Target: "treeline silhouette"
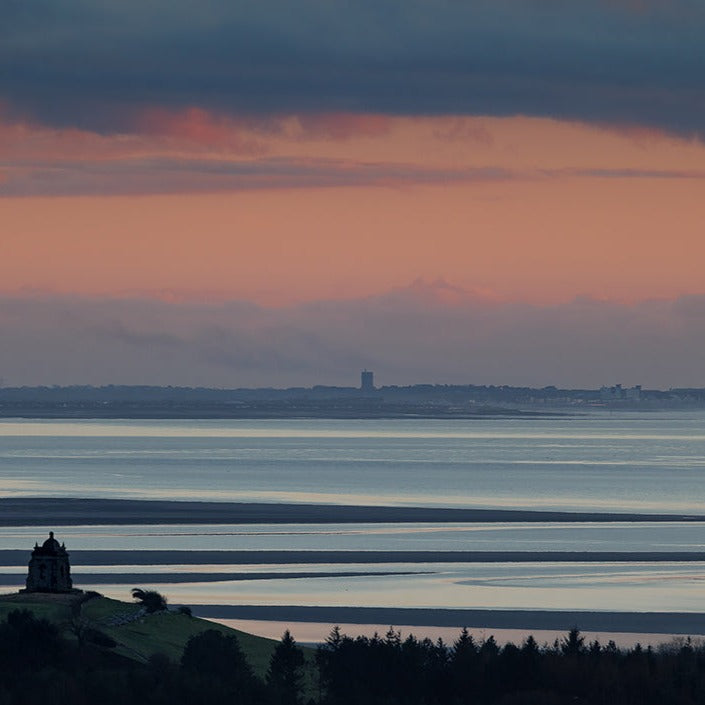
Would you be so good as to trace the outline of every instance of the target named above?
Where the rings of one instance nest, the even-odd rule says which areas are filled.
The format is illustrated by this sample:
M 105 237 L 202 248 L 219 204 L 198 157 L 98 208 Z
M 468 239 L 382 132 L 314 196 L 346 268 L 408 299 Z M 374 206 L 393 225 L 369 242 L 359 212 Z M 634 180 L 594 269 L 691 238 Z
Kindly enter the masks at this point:
M 402 640 L 399 633 L 391 630 L 384 636 L 349 638 L 335 629 L 317 656 L 321 680 L 322 702 L 337 705 L 360 703 L 378 703 L 406 705 L 456 704 L 547 705 L 569 703 L 604 705 L 692 704 L 705 702 L 705 648 L 686 640 L 654 650 L 637 646 L 629 650 L 621 650 L 611 641 L 605 647 L 596 641 L 586 645 L 577 627 L 551 645 L 540 646 L 531 635 L 519 646 L 509 643 L 501 648 L 492 636 L 478 644 L 465 629 L 452 645 L 409 637 Z
M 254 674 L 235 636 L 210 629 L 190 639 L 178 664 L 159 654 L 143 665 L 117 655 L 99 639 L 65 640 L 54 625 L 25 611 L 14 611 L 0 625 L 0 705 L 81 705 L 85 703 L 165 705 L 203 705 L 226 703 L 249 705 L 424 705 L 443 704 L 552 705 L 573 704 L 594 705 L 685 705 L 705 703 L 705 648 L 687 639 L 654 649 L 637 646 L 626 651 L 611 642 L 604 646 L 595 641 L 587 644 L 577 628 L 550 645 L 541 646 L 530 636 L 519 646 L 510 644 L 500 647 L 492 636 L 478 644 L 465 629 L 452 645 L 402 636 L 392 629 L 384 636 L 350 638 L 335 628 L 313 658 L 307 658 L 287 631 L 273 652 L 265 679 Z

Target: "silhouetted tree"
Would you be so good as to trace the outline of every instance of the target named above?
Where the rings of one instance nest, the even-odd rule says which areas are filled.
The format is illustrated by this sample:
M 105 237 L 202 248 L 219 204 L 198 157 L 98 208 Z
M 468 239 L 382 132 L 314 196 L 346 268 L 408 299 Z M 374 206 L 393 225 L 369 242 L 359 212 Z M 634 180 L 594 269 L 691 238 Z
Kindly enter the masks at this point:
M 180 696 L 184 702 L 195 705 L 217 703 L 250 705 L 264 701 L 264 685 L 254 674 L 243 652 L 235 635 L 225 635 L 213 629 L 191 637 L 187 643 L 181 661 L 182 672 L 187 678 L 183 681 Z
M 160 593 L 154 590 L 144 590 L 140 588 L 133 588 L 131 592 L 133 599 L 134 599 L 142 604 L 148 613 L 153 613 L 167 610 L 167 598 Z
M 478 648 L 473 638 L 469 633 L 467 628 L 463 628 L 458 638 L 453 645 L 450 658 L 450 674 L 453 690 L 461 703 L 474 702 L 478 686 L 477 674 L 478 670 Z
M 229 681 L 249 681 L 253 676 L 253 672 L 243 652 L 235 635 L 225 635 L 214 629 L 209 629 L 189 639 L 184 650 L 181 661 L 182 668 L 188 671 L 196 672 Z
M 272 654 L 267 675 L 267 681 L 273 702 L 279 705 L 297 705 L 302 702 L 303 686 L 303 669 L 305 661 L 303 653 L 287 629 Z
M 37 618 L 27 609 L 9 611 L 4 623 L 0 623 L 0 663 L 9 672 L 16 672 L 42 668 L 48 665 L 55 665 L 60 663 L 67 650 L 67 645 L 61 637 L 58 629 L 54 624 L 43 618 Z
M 563 654 L 567 656 L 579 656 L 585 651 L 584 642 L 584 638 L 577 627 L 572 627 L 567 636 L 562 639 L 560 647 Z

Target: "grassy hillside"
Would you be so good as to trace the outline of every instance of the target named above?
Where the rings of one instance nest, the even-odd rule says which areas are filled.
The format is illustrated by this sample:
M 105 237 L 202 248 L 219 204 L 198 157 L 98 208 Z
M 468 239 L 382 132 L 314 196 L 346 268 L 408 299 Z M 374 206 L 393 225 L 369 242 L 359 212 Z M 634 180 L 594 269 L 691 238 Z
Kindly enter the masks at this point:
M 257 675 L 264 676 L 273 650 L 278 642 L 243 632 L 209 621 L 172 612 L 141 615 L 139 605 L 97 596 L 85 601 L 85 596 L 41 593 L 0 595 L 0 619 L 4 619 L 8 612 L 15 609 L 28 609 L 36 615 L 57 624 L 68 638 L 75 638 L 72 627 L 77 621 L 86 626 L 97 629 L 113 638 L 118 644 L 113 652 L 140 662 L 145 662 L 154 654 L 161 653 L 178 663 L 189 638 L 209 629 L 216 629 L 224 634 L 235 635 Z M 306 648 L 307 660 L 311 659 L 313 651 Z
M 18 609 L 27 609 L 34 613 L 37 618 L 45 618 L 65 628 L 70 624 L 71 616 L 71 609 L 70 605 L 73 600 L 69 600 L 69 596 L 45 594 L 26 594 L 15 593 L 7 595 L 0 595 L 0 620 L 4 620 L 10 611 Z

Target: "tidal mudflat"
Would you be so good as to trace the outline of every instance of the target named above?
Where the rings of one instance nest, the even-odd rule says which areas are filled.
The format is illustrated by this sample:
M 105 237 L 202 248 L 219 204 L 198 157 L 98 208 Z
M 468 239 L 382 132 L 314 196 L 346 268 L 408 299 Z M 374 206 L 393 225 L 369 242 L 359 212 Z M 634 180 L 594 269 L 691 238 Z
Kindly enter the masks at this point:
M 131 421 L 127 422 L 0 422 L 0 584 L 9 590 L 20 585 L 31 545 L 53 529 L 70 549 L 77 583 L 123 599 L 134 585 L 149 585 L 210 618 L 251 620 L 283 625 L 307 622 L 534 629 L 567 629 L 577 623 L 586 630 L 702 634 L 700 593 L 705 580 L 705 521 L 700 492 L 705 464 L 704 414 L 601 414 L 565 419 L 380 422 L 307 420 L 258 422 Z

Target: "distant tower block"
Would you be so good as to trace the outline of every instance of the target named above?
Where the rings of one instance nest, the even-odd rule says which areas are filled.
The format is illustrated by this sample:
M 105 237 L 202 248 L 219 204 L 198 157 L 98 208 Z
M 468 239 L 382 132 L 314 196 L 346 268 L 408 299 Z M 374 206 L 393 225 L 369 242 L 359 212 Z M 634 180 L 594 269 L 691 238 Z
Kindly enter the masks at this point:
M 40 548 L 36 543 L 29 563 L 29 571 L 26 583 L 26 592 L 42 592 L 59 593 L 72 591 L 72 582 L 70 574 L 69 555 L 64 545 L 59 543 L 54 537 L 54 533 L 50 532 L 49 537 Z
M 364 392 L 370 392 L 375 390 L 374 381 L 374 373 L 365 369 L 361 373 L 361 384 L 360 389 Z

